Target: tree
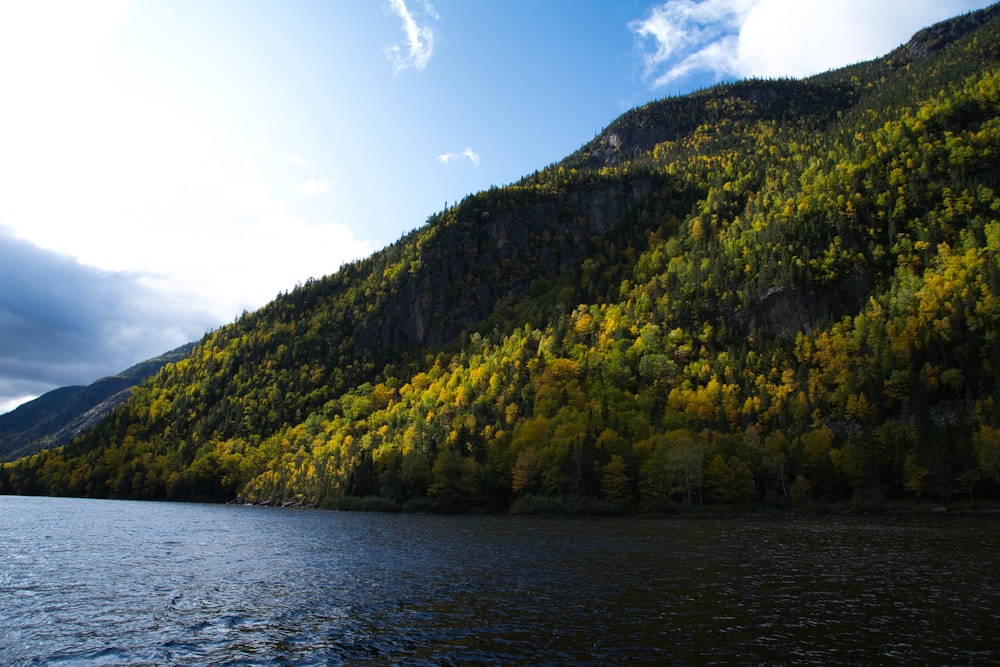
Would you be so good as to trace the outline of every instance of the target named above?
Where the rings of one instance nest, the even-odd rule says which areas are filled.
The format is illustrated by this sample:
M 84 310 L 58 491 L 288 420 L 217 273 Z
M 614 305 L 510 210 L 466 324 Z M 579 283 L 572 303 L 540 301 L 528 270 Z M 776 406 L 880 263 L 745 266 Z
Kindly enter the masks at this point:
M 752 474 L 748 465 L 743 461 L 735 457 L 725 458 L 722 454 L 718 454 L 710 462 L 705 471 L 705 480 L 706 492 L 710 500 L 724 504 L 742 500 L 745 504 L 756 490 Z
M 670 480 L 670 472 L 668 466 L 668 457 L 669 449 L 665 436 L 655 436 L 636 444 L 632 451 L 640 450 L 644 452 L 645 456 L 640 465 L 638 486 L 641 499 L 645 501 L 651 501 L 669 496 L 671 491 Z
M 428 496 L 439 499 L 446 505 L 455 505 L 461 496 L 461 490 L 460 485 L 462 472 L 463 458 L 460 453 L 453 448 L 445 448 L 440 451 L 431 470 L 431 484 L 428 490 Z
M 403 455 L 400 474 L 404 489 L 404 494 L 411 498 L 422 497 L 427 489 L 427 485 L 431 476 L 431 470 L 426 456 L 418 450 L 412 448 Z
M 633 499 L 630 480 L 626 461 L 619 455 L 615 454 L 602 468 L 601 483 L 601 491 L 604 496 L 617 505 L 624 506 L 630 505 Z
M 790 445 L 788 440 L 779 429 L 765 438 L 763 444 L 762 464 L 769 480 L 774 479 L 778 481 L 783 499 L 788 500 L 788 493 L 786 485 L 786 479 L 788 462 L 787 455 Z
M 701 503 L 701 491 L 704 479 L 704 448 L 695 435 L 686 430 L 668 431 L 667 438 L 670 443 L 667 459 L 667 464 L 671 480 L 671 493 L 683 493 L 687 504 L 691 505 L 696 493 Z
M 979 472 L 974 469 L 967 469 L 956 474 L 954 479 L 955 491 L 960 494 L 967 493 L 972 504 L 975 504 L 974 489 L 975 485 L 980 478 Z
M 516 493 L 535 490 L 538 484 L 540 473 L 537 448 L 530 447 L 519 452 L 512 474 L 512 490 Z
M 811 498 L 812 490 L 811 485 L 804 475 L 798 475 L 793 482 L 790 492 L 790 500 L 794 503 L 800 504 L 806 502 Z
M 905 457 L 903 469 L 904 481 L 904 489 L 918 499 L 924 496 L 928 491 L 930 475 L 930 471 L 925 467 L 921 465 L 919 457 L 916 453 L 911 451 Z
M 1000 429 L 995 429 L 986 425 L 982 425 L 974 440 L 977 461 L 979 469 L 983 474 L 993 478 L 1000 485 Z
M 459 509 L 470 506 L 478 500 L 479 490 L 479 468 L 477 462 L 472 457 L 463 457 L 455 448 L 446 448 L 441 451 L 432 469 L 432 483 L 428 491 L 428 495 L 438 500 L 446 507 L 453 509 Z

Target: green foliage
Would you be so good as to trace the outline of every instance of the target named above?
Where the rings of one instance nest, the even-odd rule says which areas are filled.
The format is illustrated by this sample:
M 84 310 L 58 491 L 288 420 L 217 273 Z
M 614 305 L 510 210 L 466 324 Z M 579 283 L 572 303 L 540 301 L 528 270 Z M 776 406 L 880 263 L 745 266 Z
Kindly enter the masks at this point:
M 358 508 L 564 512 L 763 502 L 814 507 L 833 502 L 870 506 L 885 499 L 996 498 L 1000 489 L 1000 67 L 997 20 L 919 59 L 907 51 L 805 81 L 753 81 L 716 87 L 631 111 L 568 159 L 510 185 L 473 195 L 375 255 L 308 283 L 205 337 L 187 359 L 167 366 L 103 423 L 70 444 L 0 467 L 0 489 L 6 492 L 281 503 Z

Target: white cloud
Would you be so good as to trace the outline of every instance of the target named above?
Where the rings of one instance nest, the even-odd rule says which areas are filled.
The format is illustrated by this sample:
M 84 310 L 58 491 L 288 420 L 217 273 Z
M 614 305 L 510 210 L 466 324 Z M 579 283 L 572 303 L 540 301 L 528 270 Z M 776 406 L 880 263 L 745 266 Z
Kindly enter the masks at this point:
M 468 159 L 474 166 L 478 167 L 480 163 L 480 156 L 468 146 L 465 150 L 460 153 L 446 153 L 438 155 L 438 160 L 444 164 L 449 164 L 452 160 L 461 159 Z
M 753 76 L 775 77 L 788 76 L 802 77 L 883 55 L 907 40 L 916 31 L 932 23 L 984 6 L 983 0 L 836 0 L 670 0 L 654 7 L 645 18 L 630 22 L 629 27 L 636 36 L 644 66 L 643 80 L 653 90 L 690 77 L 708 77 L 715 81 Z
M 435 32 L 432 26 L 426 23 L 422 24 L 418 23 L 413 14 L 407 6 L 405 0 L 390 0 L 390 6 L 401 20 L 405 38 L 405 45 L 396 44 L 386 49 L 386 56 L 393 65 L 393 76 L 397 75 L 403 70 L 409 68 L 420 70 L 425 69 L 434 53 Z M 439 16 L 432 5 L 425 0 L 421 3 L 424 12 L 430 19 L 439 20 Z
M 324 177 L 318 179 L 314 177 L 310 177 L 305 181 L 297 185 L 296 190 L 304 196 L 311 197 L 316 196 L 325 192 L 329 189 L 330 185 L 328 178 Z
M 66 72 L 63 76 L 77 74 L 91 68 L 118 36 L 119 28 L 128 11 L 128 0 L 94 0 L 83 3 L 72 0 L 33 0 L 29 2 L 0 2 L 0 54 L 2 61 L 15 66 L 3 69 L 4 78 L 14 76 L 29 84 L 37 70 Z M 39 89 L 49 84 L 45 82 L 34 82 Z
M 640 40 L 643 51 L 644 78 L 651 88 L 657 88 L 697 71 L 709 70 L 718 79 L 734 74 L 734 63 L 731 55 L 739 29 L 752 5 L 753 0 L 673 0 L 653 8 L 647 18 L 630 22 L 629 27 Z
M 6 397 L 0 398 L 0 414 L 4 414 L 13 410 L 22 404 L 34 399 L 44 392 L 37 392 L 32 394 L 22 395 L 14 395 L 11 397 Z M 0 386 L 0 392 L 2 392 L 2 386 Z M 45 390 L 49 389 L 46 385 Z
M 147 357 L 108 357 L 110 349 L 151 356 L 149 348 L 199 337 L 206 327 L 225 323 L 244 309 L 256 309 L 301 281 L 335 272 L 341 264 L 371 253 L 372 247 L 336 222 L 316 224 L 293 212 L 293 204 L 275 195 L 267 179 L 283 178 L 300 163 L 287 153 L 265 150 L 263 132 L 246 140 L 236 138 L 192 100 L 121 59 L 114 40 L 129 11 L 125 2 L 36 0 L 22 2 L 0 2 L 0 88 L 4 94 L 0 117 L 0 226 L 11 240 L 11 258 L 31 247 L 69 257 L 90 272 L 128 277 L 113 281 L 81 280 L 83 273 L 66 270 L 64 282 L 53 282 L 53 294 L 72 289 L 85 304 L 84 288 L 110 296 L 101 303 L 122 304 L 101 321 L 114 322 L 114 331 L 101 330 L 93 338 L 121 344 L 95 347 L 115 372 Z M 32 299 L 28 282 L 0 282 L 12 299 Z M 331 186 L 327 178 L 312 178 L 300 184 L 304 195 L 320 194 Z M 39 384 L 0 391 L 3 402 L 40 390 Z M 0 316 L 0 342 L 14 330 L 14 321 Z M 246 155 L 269 162 L 267 169 L 253 169 Z M 25 349 L 19 360 L 30 366 L 35 349 Z M 60 308 L 76 317 L 87 312 L 60 304 Z M 67 340 L 76 336 L 74 322 L 66 321 Z
M 297 154 L 289 154 L 286 160 L 289 164 L 292 164 L 298 166 L 306 166 L 310 164 L 309 161 Z

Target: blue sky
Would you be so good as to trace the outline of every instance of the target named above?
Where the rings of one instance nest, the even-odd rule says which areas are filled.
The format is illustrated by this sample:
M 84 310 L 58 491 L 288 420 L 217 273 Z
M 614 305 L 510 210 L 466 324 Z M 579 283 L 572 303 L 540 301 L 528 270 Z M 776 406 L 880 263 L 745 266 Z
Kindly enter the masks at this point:
M 57 386 L 88 383 L 200 336 L 306 280 L 334 272 L 341 264 L 379 249 L 471 192 L 510 182 L 566 156 L 631 107 L 726 80 L 755 76 L 803 76 L 885 54 L 927 24 L 990 4 L 981 0 L 433 0 L 37 0 L 0 4 L 0 257 L 0 412 Z

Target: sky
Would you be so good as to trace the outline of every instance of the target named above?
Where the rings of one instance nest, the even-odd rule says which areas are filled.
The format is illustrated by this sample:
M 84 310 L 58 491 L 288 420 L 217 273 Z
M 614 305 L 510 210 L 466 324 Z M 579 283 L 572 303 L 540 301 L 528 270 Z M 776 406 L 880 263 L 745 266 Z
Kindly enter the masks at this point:
M 211 0 L 0 0 L 0 376 L 0 413 L 56 387 L 87 384 L 193 340 L 307 281 L 380 249 L 470 193 L 515 181 L 575 151 L 623 112 L 649 101 L 748 76 L 801 77 L 884 55 L 926 25 L 990 4 L 985 0 Z

